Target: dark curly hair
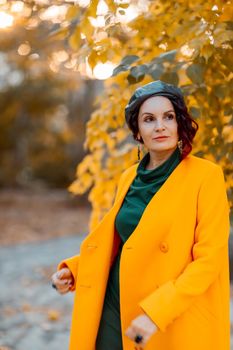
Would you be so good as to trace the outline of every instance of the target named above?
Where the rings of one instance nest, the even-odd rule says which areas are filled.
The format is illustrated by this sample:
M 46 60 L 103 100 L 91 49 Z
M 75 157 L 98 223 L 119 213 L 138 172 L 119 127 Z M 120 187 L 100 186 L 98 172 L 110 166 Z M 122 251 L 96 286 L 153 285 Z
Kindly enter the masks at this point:
M 178 130 L 179 140 L 182 140 L 182 150 L 181 159 L 185 158 L 192 150 L 192 142 L 197 131 L 199 127 L 197 123 L 191 116 L 188 111 L 187 107 L 183 100 L 179 99 L 176 97 L 169 96 L 168 98 L 171 102 L 174 108 L 176 114 L 176 118 L 178 126 Z M 139 109 L 142 103 L 147 99 L 155 95 L 152 94 L 142 101 L 142 102 L 138 107 L 131 115 L 131 116 L 127 123 L 129 127 L 133 134 L 133 138 L 138 141 L 137 135 L 139 131 L 138 126 L 138 115 Z M 143 140 L 140 138 L 139 142 L 143 144 Z

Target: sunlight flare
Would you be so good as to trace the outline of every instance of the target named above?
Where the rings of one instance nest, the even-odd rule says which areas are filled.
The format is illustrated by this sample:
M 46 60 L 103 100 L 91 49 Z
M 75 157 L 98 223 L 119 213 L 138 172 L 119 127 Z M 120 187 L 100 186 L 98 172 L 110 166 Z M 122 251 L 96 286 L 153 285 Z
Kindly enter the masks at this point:
M 14 20 L 13 16 L 6 13 L 7 12 L 0 11 L 0 28 L 4 29 L 5 28 L 11 27 L 13 24 Z

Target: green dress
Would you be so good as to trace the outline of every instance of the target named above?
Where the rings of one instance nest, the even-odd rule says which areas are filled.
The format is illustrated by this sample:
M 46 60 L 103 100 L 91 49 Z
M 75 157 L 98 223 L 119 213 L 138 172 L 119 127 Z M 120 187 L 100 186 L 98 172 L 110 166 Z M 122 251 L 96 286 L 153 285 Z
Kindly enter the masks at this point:
M 163 184 L 181 160 L 179 149 L 178 146 L 167 160 L 155 169 L 150 170 L 144 169 L 149 162 L 150 156 L 149 152 L 143 157 L 138 166 L 136 176 L 129 189 L 119 210 L 115 220 L 115 227 L 121 239 L 121 242 L 118 253 L 112 265 L 109 275 L 104 304 L 100 323 L 96 341 L 96 350 L 105 350 L 109 349 L 114 350 L 123 350 L 121 332 L 120 311 L 119 288 L 119 274 L 120 258 L 123 245 L 135 229 L 147 205 L 151 199 Z

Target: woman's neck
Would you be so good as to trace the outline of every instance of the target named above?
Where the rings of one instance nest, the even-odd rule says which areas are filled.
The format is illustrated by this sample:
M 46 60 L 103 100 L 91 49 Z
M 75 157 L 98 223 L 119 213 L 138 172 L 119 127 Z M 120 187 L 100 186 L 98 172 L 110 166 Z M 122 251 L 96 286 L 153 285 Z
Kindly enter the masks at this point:
M 148 170 L 152 170 L 156 168 L 166 161 L 171 155 L 175 150 L 176 149 L 171 149 L 173 150 L 157 152 L 153 151 L 149 151 L 150 157 L 149 163 L 146 165 L 145 169 Z

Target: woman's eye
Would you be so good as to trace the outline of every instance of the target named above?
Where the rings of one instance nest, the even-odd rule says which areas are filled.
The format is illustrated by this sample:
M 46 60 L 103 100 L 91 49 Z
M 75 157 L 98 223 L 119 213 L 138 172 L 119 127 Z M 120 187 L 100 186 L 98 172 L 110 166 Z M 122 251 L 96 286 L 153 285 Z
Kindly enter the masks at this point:
M 146 117 L 145 119 L 146 123 L 148 121 L 150 121 L 154 119 L 151 117 Z
M 174 118 L 173 114 L 169 114 L 168 116 L 167 114 L 168 119 L 173 119 Z

